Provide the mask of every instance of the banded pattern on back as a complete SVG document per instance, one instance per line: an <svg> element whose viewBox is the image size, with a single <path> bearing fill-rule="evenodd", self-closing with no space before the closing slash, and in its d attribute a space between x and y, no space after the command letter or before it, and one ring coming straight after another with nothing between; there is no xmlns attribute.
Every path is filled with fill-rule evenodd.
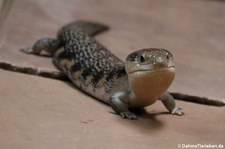
<svg viewBox="0 0 225 149"><path fill-rule="evenodd" d="M57 64L67 75L73 82L76 85L83 90L96 97L96 92L100 93L99 88L104 89L101 94L109 94L111 90L114 86L113 82L122 77L126 77L126 71L125 73L124 63L94 39L86 34L85 32L77 30L72 31L68 29L64 29L58 36L58 40L61 42L62 48L58 49L54 55L54 60Z"/></svg>

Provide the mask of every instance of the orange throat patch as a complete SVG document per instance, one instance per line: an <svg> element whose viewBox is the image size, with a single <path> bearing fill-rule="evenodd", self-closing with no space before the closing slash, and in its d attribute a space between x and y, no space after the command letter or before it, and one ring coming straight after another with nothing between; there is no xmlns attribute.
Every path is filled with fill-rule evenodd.
<svg viewBox="0 0 225 149"><path fill-rule="evenodd" d="M149 105L155 102L169 87L173 81L175 76L175 69L173 68L165 68L163 69L162 69L154 71L142 71L133 73L129 78L130 84L133 91L134 97L135 102L137 102L142 105Z"/></svg>

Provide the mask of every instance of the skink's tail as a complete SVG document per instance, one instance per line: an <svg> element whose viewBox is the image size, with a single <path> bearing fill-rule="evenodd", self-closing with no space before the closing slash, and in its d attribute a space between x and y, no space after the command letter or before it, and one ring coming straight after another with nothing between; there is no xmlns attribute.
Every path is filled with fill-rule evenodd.
<svg viewBox="0 0 225 149"><path fill-rule="evenodd" d="M191 102L192 102L200 104L208 105L213 106L218 106L220 107L225 106L225 101L219 100L210 99L205 97L201 97L190 95L183 94L179 93L169 93L175 98L173 99L186 101Z"/></svg>
<svg viewBox="0 0 225 149"><path fill-rule="evenodd" d="M101 32L105 31L109 29L109 27L100 23L94 22L85 21L79 20L81 21L75 21L68 24L62 27L59 32L58 35L62 32L66 30L69 30L73 32L74 30L74 32L78 31L82 31L89 35L89 36L93 36Z"/></svg>

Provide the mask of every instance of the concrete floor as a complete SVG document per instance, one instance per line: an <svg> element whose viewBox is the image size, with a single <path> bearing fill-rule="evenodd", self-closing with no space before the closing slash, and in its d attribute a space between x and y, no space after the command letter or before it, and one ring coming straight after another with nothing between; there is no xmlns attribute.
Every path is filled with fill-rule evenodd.
<svg viewBox="0 0 225 149"><path fill-rule="evenodd" d="M124 60L127 54L138 49L150 47L159 47L170 49L174 55L176 62L177 73L175 81L169 90L179 92L208 97L220 100L225 97L225 81L224 77L225 71L224 59L225 39L225 19L225 3L221 1L182 1L176 0L160 1L139 1L131 0L115 1L91 0L63 1L57 0L53 3L41 0L35 1L21 0L12 2L10 11L1 19L0 28L0 68L8 69L12 71L0 70L0 146L5 149L30 148L55 148L103 148L147 148L178 148L179 144L193 145L198 144L225 145L225 107L220 108L178 101L177 104L184 109L185 115L181 117L168 114L160 102L146 108L146 112L137 114L140 118L136 121L125 120L116 115L110 107L84 94L67 82L54 79L14 72L12 70L27 68L25 72L33 74L33 69L50 74L59 74L59 72L53 65L50 58L23 54L19 49L32 45L34 41L42 37L54 36L59 28L66 23L78 19L102 22L110 26L110 30L96 37L98 41L104 45L120 58Z"/></svg>

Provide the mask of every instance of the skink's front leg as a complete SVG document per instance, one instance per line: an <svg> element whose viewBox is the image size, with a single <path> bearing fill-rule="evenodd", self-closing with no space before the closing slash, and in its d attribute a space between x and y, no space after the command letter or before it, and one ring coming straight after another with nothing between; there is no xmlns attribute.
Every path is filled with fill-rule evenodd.
<svg viewBox="0 0 225 149"><path fill-rule="evenodd" d="M184 113L181 108L177 107L175 103L174 98L167 92L166 92L158 99L161 100L164 105L169 111L171 114L178 115L180 116L184 114Z"/></svg>
<svg viewBox="0 0 225 149"><path fill-rule="evenodd" d="M126 92L119 92L117 93L116 93L110 97L109 103L113 110L119 114L124 118L133 119L137 119L137 116L133 113L129 111L128 106L128 102L125 101L128 97Z"/></svg>

